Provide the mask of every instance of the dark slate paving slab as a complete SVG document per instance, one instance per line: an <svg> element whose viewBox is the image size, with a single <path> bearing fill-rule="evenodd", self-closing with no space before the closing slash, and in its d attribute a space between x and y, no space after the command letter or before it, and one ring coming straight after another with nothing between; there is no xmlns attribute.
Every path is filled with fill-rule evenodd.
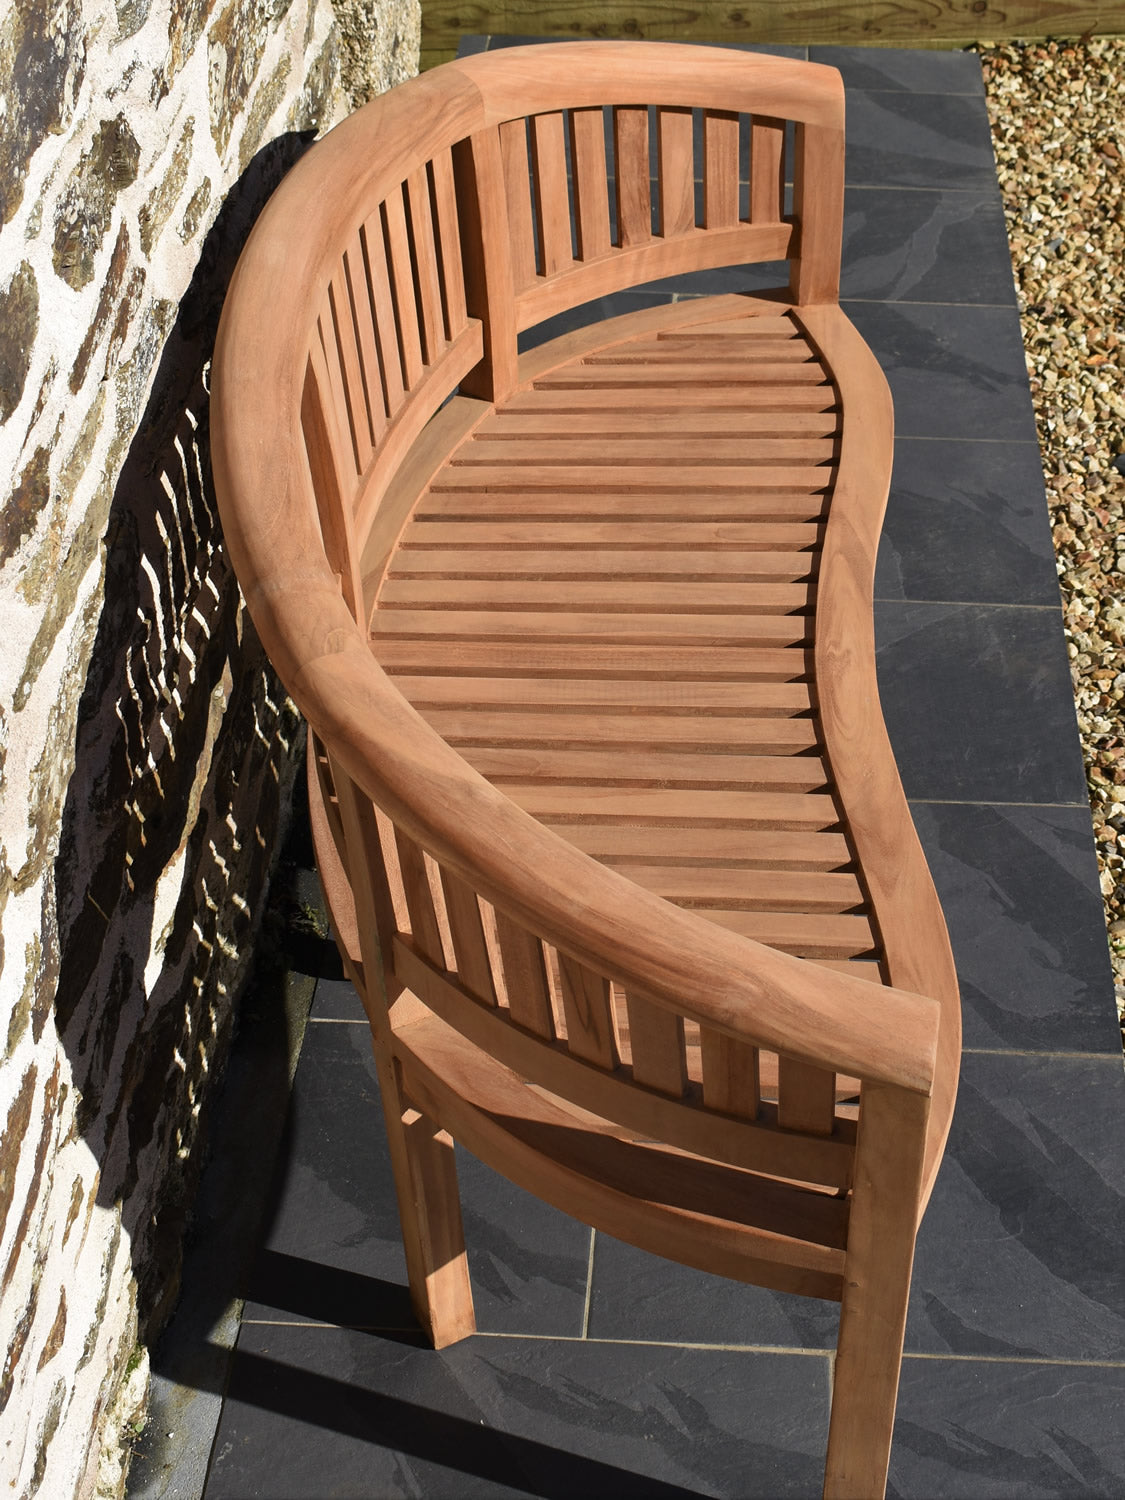
<svg viewBox="0 0 1125 1500"><path fill-rule="evenodd" d="M990 806L916 803L911 811L945 912L960 980L965 1046L970 1048L1102 1052L1115 1059L1120 1056L1120 1040L1112 1006L1112 980L1087 807Z"/></svg>
<svg viewBox="0 0 1125 1500"><path fill-rule="evenodd" d="M879 360L891 388L895 409L896 432L901 436L1036 442L1036 436L1018 316L1014 308L845 301L843 307Z"/></svg>
<svg viewBox="0 0 1125 1500"><path fill-rule="evenodd" d="M1059 611L1043 608L882 601L875 605L878 675L884 716L907 797L920 800L1031 803L1087 803Z"/></svg>
<svg viewBox="0 0 1125 1500"><path fill-rule="evenodd" d="M846 190L841 291L842 297L874 300L1016 305L1015 289L1008 256L1006 228L1001 204L995 192L850 187Z"/></svg>
<svg viewBox="0 0 1125 1500"><path fill-rule="evenodd" d="M906 1341L911 1352L1125 1362L1125 1279L1121 1274L1121 1247L1125 1239L1125 1085L1119 1057L1087 1058L968 1054L963 1059L961 1085L948 1148L918 1240Z"/></svg>
<svg viewBox="0 0 1125 1500"><path fill-rule="evenodd" d="M355 1022L366 1026L367 1022L362 1003L355 988L348 979L322 979L318 981L310 1015L310 1021Z"/></svg>
<svg viewBox="0 0 1125 1500"><path fill-rule="evenodd" d="M984 98L984 86L980 60L976 54L953 50L813 45L808 48L808 60L832 66L840 70L847 88L869 92L886 91L939 94L969 94Z"/></svg>
<svg viewBox="0 0 1125 1500"><path fill-rule="evenodd" d="M600 1233L596 1235L591 1286L589 1330L590 1338L629 1339L775 1349L834 1349L838 1332L839 1304L749 1286L677 1264Z"/></svg>
<svg viewBox="0 0 1125 1500"><path fill-rule="evenodd" d="M932 188L975 188L998 193L988 117L984 97L899 91L868 92L849 88L846 105L846 182L858 185Z"/></svg>
<svg viewBox="0 0 1125 1500"><path fill-rule="evenodd" d="M765 1355L544 1340L474 1339L438 1353L412 1348L355 1330L246 1327L217 1438L207 1500L324 1500L327 1495L365 1500L463 1500L511 1495L614 1500L688 1500L688 1496L723 1496L735 1500L770 1500L819 1494L827 1425L828 1361L822 1357Z"/></svg>
<svg viewBox="0 0 1125 1500"><path fill-rule="evenodd" d="M875 582L875 598L1058 606L1060 597L1038 445L1034 443L899 437L896 441L890 494L879 550Z"/></svg>
<svg viewBox="0 0 1125 1500"><path fill-rule="evenodd" d="M284 1151L284 1170L275 1188L270 1224L244 1290L246 1320L308 1320L377 1328L417 1329L406 1292L406 1270L373 1056L367 1026L313 1022L307 1033L295 1081ZM464 1220L479 1327L495 1331L577 1336L582 1330L589 1254L589 1229L516 1188L465 1153L458 1154Z"/></svg>
<svg viewBox="0 0 1125 1500"><path fill-rule="evenodd" d="M1125 1492L1125 1370L1054 1365L908 1360L904 1362L887 1494L890 1500L926 1500L943 1495L963 1500L1071 1500L1094 1495L1116 1500Z"/></svg>

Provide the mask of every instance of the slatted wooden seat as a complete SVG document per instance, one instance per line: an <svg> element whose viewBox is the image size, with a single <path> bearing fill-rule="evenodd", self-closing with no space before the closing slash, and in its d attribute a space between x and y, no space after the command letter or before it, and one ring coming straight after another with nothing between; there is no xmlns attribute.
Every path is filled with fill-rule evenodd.
<svg viewBox="0 0 1125 1500"><path fill-rule="evenodd" d="M958 996L944 925L877 708L870 594L892 444L886 382L837 302L842 186L842 88L832 69L728 51L612 43L516 49L447 65L371 104L310 152L268 206L241 260L223 318L213 377L213 456L226 536L252 615L283 681L308 718L317 857L343 953L370 1015L415 1305L438 1347L474 1329L450 1137L545 1199L630 1242L736 1279L842 1302L824 1494L850 1498L884 1493L915 1233L949 1130L959 1054ZM787 258L791 281L774 293L681 300L582 328L519 354L520 331L605 292L686 270Z"/></svg>

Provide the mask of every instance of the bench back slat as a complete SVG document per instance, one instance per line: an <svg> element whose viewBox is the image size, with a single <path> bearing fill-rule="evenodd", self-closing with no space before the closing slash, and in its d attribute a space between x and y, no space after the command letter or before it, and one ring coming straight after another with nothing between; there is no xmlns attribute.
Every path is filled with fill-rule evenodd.
<svg viewBox="0 0 1125 1500"><path fill-rule="evenodd" d="M625 249L648 243L652 237L652 204L650 174L649 113L647 106L619 106L613 109L614 180L617 225L616 244Z"/></svg>
<svg viewBox="0 0 1125 1500"><path fill-rule="evenodd" d="M419 846L396 826L395 835L399 871L410 921L410 935L413 943L430 962L442 968L446 967L445 951L425 855Z"/></svg>
<svg viewBox="0 0 1125 1500"><path fill-rule="evenodd" d="M391 418L402 404L405 394L395 312L381 213L377 208L362 226L361 233L369 304L379 351L385 415Z"/></svg>
<svg viewBox="0 0 1125 1500"><path fill-rule="evenodd" d="M476 893L466 883L446 869L441 867L440 877L456 969L462 984L478 1000L495 1007L497 1000L491 959L486 942L480 907Z"/></svg>
<svg viewBox="0 0 1125 1500"><path fill-rule="evenodd" d="M657 111L658 194L660 235L667 239L696 227L694 128L692 111L685 108L665 108Z"/></svg>
<svg viewBox="0 0 1125 1500"><path fill-rule="evenodd" d="M563 113L556 111L530 117L530 132L535 200L538 273L549 278L571 266L574 260L566 152L567 132Z"/></svg>
<svg viewBox="0 0 1125 1500"><path fill-rule="evenodd" d="M736 113L706 110L703 116L703 225L710 229L735 226L739 220L739 117Z"/></svg>
<svg viewBox="0 0 1125 1500"><path fill-rule="evenodd" d="M503 169L503 184L508 216L508 227L513 285L517 292L534 283L537 271L535 252L535 229L531 198L531 179L529 168L527 120L521 119L505 122L498 127L499 146Z"/></svg>
<svg viewBox="0 0 1125 1500"><path fill-rule="evenodd" d="M607 184L606 137L605 112L601 106L582 109L573 109L568 112L570 137L575 225L578 259L589 261L608 254L611 248L611 233Z"/></svg>
<svg viewBox="0 0 1125 1500"><path fill-rule="evenodd" d="M555 1033L549 986L542 941L499 910L494 909L496 935L509 1014L514 1022L546 1039L553 1039Z"/></svg>
<svg viewBox="0 0 1125 1500"><path fill-rule="evenodd" d="M775 222L783 217L784 209L785 167L785 121L762 116L752 116L750 147L750 222L755 223Z"/></svg>
<svg viewBox="0 0 1125 1500"><path fill-rule="evenodd" d="M436 242L432 217L429 173L426 166L420 166L406 180L408 224L414 269L421 330L423 362L431 366L439 356L445 341L445 326Z"/></svg>
<svg viewBox="0 0 1125 1500"><path fill-rule="evenodd" d="M467 322L463 271L460 246L460 231L457 216L456 193L451 152L448 148L437 152L428 166L434 219L437 233L437 247L446 338L451 343L462 333Z"/></svg>
<svg viewBox="0 0 1125 1500"><path fill-rule="evenodd" d="M715 1110L749 1120L757 1119L761 1108L760 1087L759 1050L707 1027L700 1027L700 1042L703 1096L705 1103Z"/></svg>
<svg viewBox="0 0 1125 1500"><path fill-rule="evenodd" d="M609 980L562 952L558 956L561 993L567 1031L567 1047L572 1054L607 1070L613 1070L621 1060L616 1036Z"/></svg>
<svg viewBox="0 0 1125 1500"><path fill-rule="evenodd" d="M626 1006L629 1026L629 1049L633 1081L675 1098L682 1097L688 1085L688 1076L683 1018L675 1013L657 1005L638 992L631 990L626 995Z"/></svg>
<svg viewBox="0 0 1125 1500"><path fill-rule="evenodd" d="M814 1067L801 1061L781 1056L778 1060L778 1120L782 1127L826 1136L831 1134L835 1122L836 1108L836 1075L830 1071Z"/></svg>
<svg viewBox="0 0 1125 1500"><path fill-rule="evenodd" d="M364 398L372 441L377 446L386 428L387 412L376 328L374 324L365 254L358 230L352 237L343 255L343 269L361 368Z"/></svg>
<svg viewBox="0 0 1125 1500"><path fill-rule="evenodd" d="M395 304L395 319L405 389L409 391L420 378L424 363L422 337L407 223L404 183L388 195L382 207L388 261Z"/></svg>
<svg viewBox="0 0 1125 1500"><path fill-rule="evenodd" d="M366 403L365 384L361 370L361 359L345 264L341 263L331 279L328 288L329 316L327 322L322 318L322 330L333 387L339 381L346 410L353 457L357 474L363 473L375 447Z"/></svg>

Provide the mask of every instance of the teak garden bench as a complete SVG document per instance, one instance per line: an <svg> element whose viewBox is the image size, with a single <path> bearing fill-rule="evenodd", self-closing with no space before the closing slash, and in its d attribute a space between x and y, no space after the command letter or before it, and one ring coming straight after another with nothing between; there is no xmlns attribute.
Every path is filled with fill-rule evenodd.
<svg viewBox="0 0 1125 1500"><path fill-rule="evenodd" d="M878 706L871 607L873 568L891 461L892 405L878 365L837 304L843 185L843 92L835 70L771 57L672 45L583 43L512 49L446 65L371 103L308 152L268 205L240 261L223 317L213 376L213 458L227 542L255 624L284 683L307 717L317 858L345 962L370 1015L415 1310L438 1348L474 1330L451 1137L537 1196L630 1243L742 1281L842 1302L824 1495L852 1499L884 1494L915 1235L949 1130L959 1058L959 1001L944 921L910 818ZM579 303L659 277L725 265L789 260L788 289L648 307L518 353L518 333Z"/></svg>

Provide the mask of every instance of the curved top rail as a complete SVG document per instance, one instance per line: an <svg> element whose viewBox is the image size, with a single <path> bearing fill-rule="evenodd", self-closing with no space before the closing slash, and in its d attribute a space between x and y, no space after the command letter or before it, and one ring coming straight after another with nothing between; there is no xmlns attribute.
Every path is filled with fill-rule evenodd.
<svg viewBox="0 0 1125 1500"><path fill-rule="evenodd" d="M433 73L455 72L479 88L485 113L484 124L495 124L519 115L609 104L647 104L754 113L842 130L844 122L844 88L838 70L823 65L777 57L680 43L613 41L576 41L516 47L456 60ZM701 85L701 65L706 69L706 83Z"/></svg>
<svg viewBox="0 0 1125 1500"><path fill-rule="evenodd" d="M442 863L461 873L481 894L575 957L717 1030L861 1078L929 1094L933 1086L940 1007L932 1000L822 969L732 933L645 892L543 827L469 767L411 708L371 655L364 633L347 610L323 550L300 414L310 333L331 263L369 201L439 150L479 127L484 117L476 66L458 63L437 70L381 99L332 132L287 178L257 224L236 270L221 320L213 365L212 460L228 547L260 637L281 677L315 729L355 782ZM691 57L694 103L705 93L708 107L748 107L745 92L735 101L735 79L781 71L774 92L755 93L754 107L794 113L788 61L707 50L707 85L698 82L699 49L660 46L660 77L666 55L685 98ZM643 44L581 44L583 61L595 51L594 78L568 84L571 104L601 88L605 68L630 69ZM527 52L573 62L574 47L528 48L504 72L508 99L530 83ZM722 74L722 87L712 88L712 62Z"/></svg>

